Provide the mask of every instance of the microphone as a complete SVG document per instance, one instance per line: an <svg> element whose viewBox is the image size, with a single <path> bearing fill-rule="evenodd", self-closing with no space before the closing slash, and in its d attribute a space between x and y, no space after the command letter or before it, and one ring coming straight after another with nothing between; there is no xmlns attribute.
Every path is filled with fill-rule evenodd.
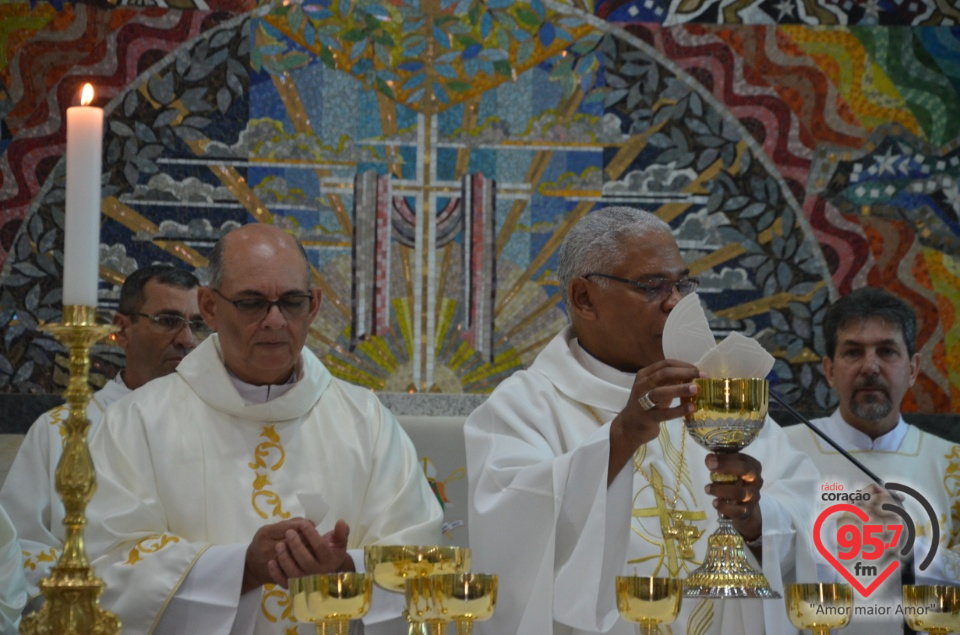
<svg viewBox="0 0 960 635"><path fill-rule="evenodd" d="M825 433L820 430L811 423L807 418L803 416L772 390L768 391L772 398L790 414L795 417L812 431L826 442L877 484L885 490L896 500L902 503L902 499L896 493L888 491L884 481L855 458Z"/></svg>
<svg viewBox="0 0 960 635"><path fill-rule="evenodd" d="M844 449L824 432L820 430L771 389L769 395L791 415L796 418L833 448L889 494L893 499L902 504L904 500L897 493L888 489L885 482ZM903 558L901 570L901 585L911 585L915 583L914 562L914 556L912 551ZM914 631L903 621L903 631L905 635L914 635Z"/></svg>

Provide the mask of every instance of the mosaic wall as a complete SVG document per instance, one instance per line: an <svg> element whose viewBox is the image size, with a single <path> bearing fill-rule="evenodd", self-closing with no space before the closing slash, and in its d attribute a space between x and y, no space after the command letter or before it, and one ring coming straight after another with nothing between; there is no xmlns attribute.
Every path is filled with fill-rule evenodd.
<svg viewBox="0 0 960 635"><path fill-rule="evenodd" d="M106 112L100 299L105 312L116 306L117 286L136 267L158 261L202 269L210 245L227 229L252 221L285 226L304 242L325 300L308 342L337 376L385 391L485 392L530 362L566 320L556 280L556 248L574 223L596 207L625 203L655 212L672 225L718 334L736 330L757 338L777 357L776 386L794 403L813 411L834 405L819 367L822 315L829 301L860 285L886 286L908 301L920 315L921 377L908 400L908 411L960 412L960 250L960 13L953 0L670 0L549 2L538 0L310 0L257 4L248 0L148 0L131 4L19 2L0 3L0 263L0 392L57 392L64 383L62 349L35 328L59 317L64 197L64 112L89 80ZM93 363L100 381L122 363L118 348L99 346Z"/></svg>

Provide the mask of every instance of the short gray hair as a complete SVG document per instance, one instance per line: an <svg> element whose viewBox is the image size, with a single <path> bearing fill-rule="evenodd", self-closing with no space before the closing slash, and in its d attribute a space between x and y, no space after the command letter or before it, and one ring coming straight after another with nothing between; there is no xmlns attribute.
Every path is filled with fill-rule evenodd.
<svg viewBox="0 0 960 635"><path fill-rule="evenodd" d="M558 278L564 301L569 308L569 283L575 278L593 272L606 273L623 261L623 242L625 238L660 233L673 234L670 226L654 214L630 207L616 206L599 209L587 215L577 223L563 241L559 251Z"/></svg>

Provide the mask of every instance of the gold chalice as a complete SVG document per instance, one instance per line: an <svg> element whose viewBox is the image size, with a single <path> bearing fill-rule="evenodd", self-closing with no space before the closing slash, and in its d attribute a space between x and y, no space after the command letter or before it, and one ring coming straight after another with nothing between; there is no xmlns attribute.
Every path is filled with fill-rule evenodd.
<svg viewBox="0 0 960 635"><path fill-rule="evenodd" d="M408 619L413 625L419 625L423 634L428 635L443 635L446 623L453 619L445 612L441 593L439 576L428 576L424 577L413 577L405 579L405 588L406 608Z"/></svg>
<svg viewBox="0 0 960 635"><path fill-rule="evenodd" d="M376 584L387 591L404 593L407 580L448 573L461 573L469 570L471 554L469 548L452 546L371 545L364 548L364 559L366 571L372 574ZM406 615L407 619L411 622L410 635L420 632L415 628L416 622Z"/></svg>
<svg viewBox="0 0 960 635"><path fill-rule="evenodd" d="M903 604L904 618L908 626L918 632L925 631L932 635L943 635L960 632L960 587L937 585L904 585L903 590Z"/></svg>
<svg viewBox="0 0 960 635"><path fill-rule="evenodd" d="M456 622L458 635L473 635L473 622L489 620L495 610L499 576L487 574L456 573L435 576L440 603L446 616Z"/></svg>
<svg viewBox="0 0 960 635"><path fill-rule="evenodd" d="M769 389L767 380L751 378L714 379L694 379L699 388L698 394L691 399L698 409L685 417L686 429L698 444L715 453L731 453L740 451L754 441L763 427L768 410ZM731 520L720 513L719 528L709 538L705 561L684 580L684 592L687 597L728 598L780 598L779 594L771 588L764 575L749 564L744 553L744 540L734 528ZM712 482L724 483L735 482L736 476L711 473Z"/></svg>
<svg viewBox="0 0 960 635"><path fill-rule="evenodd" d="M318 635L347 635L349 628L349 621L363 617L370 609L373 579L366 574L349 572L314 575L289 579L289 592L292 598L294 614L298 621L315 623Z"/></svg>
<svg viewBox="0 0 960 635"><path fill-rule="evenodd" d="M683 595L683 583L680 579L633 576L618 576L616 580L617 602L619 613L626 620L637 623L639 635L657 635L660 624L667 625L673 623L679 612Z"/></svg>
<svg viewBox="0 0 960 635"><path fill-rule="evenodd" d="M811 630L813 635L829 635L832 629L841 629L848 625L851 619L853 610L853 591L850 585L843 583L802 583L785 585L785 602L788 616L792 624L798 628Z"/></svg>

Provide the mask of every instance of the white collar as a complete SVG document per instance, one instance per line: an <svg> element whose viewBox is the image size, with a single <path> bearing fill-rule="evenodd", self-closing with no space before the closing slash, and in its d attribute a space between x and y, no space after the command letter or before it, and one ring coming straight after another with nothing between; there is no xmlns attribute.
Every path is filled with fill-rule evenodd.
<svg viewBox="0 0 960 635"><path fill-rule="evenodd" d="M299 373L295 370L286 382L281 384L256 385L245 382L237 377L233 372L227 369L229 378L246 405L260 404L264 404L285 394L294 387L299 379Z"/></svg>
<svg viewBox="0 0 960 635"><path fill-rule="evenodd" d="M572 337L569 341L569 349L575 360L589 373L605 381L631 391L635 378L635 374L621 371L603 362L595 357L580 345L578 338Z"/></svg>
<svg viewBox="0 0 960 635"><path fill-rule="evenodd" d="M831 416L820 420L820 427L826 432L846 450L875 451L883 451L894 452L898 451L908 431L908 426L901 415L897 424L892 430L874 439L846 422L843 418L838 408Z"/></svg>
<svg viewBox="0 0 960 635"><path fill-rule="evenodd" d="M618 413L628 401L634 379L631 375L622 373L592 357L574 342L575 336L571 325L567 325L563 330L554 337L535 359L529 370L543 375L560 393L577 402L599 409Z"/></svg>

